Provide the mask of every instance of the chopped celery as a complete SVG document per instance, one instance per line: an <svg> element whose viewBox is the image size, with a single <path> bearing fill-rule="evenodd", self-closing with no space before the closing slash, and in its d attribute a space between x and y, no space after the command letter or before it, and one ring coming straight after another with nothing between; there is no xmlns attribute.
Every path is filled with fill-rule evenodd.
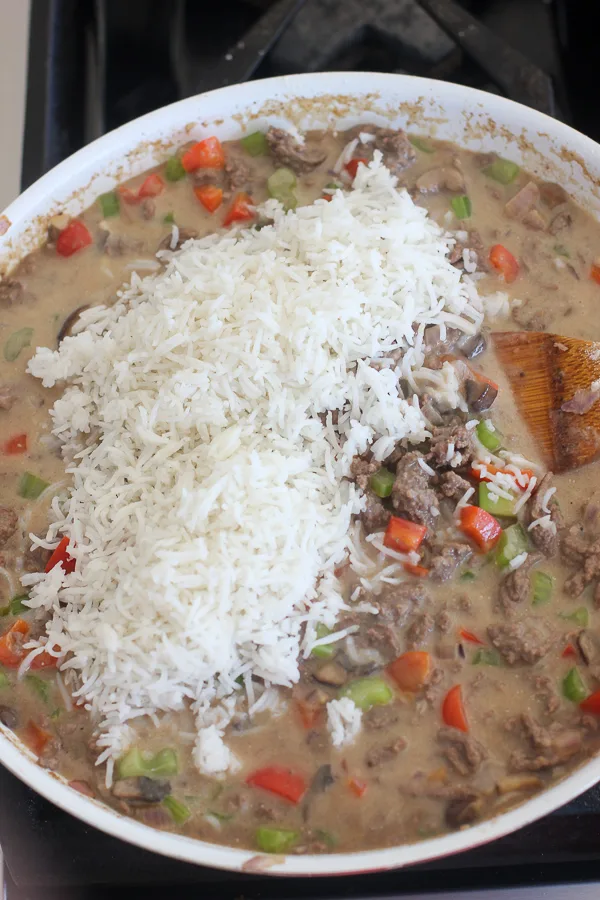
<svg viewBox="0 0 600 900"><path fill-rule="evenodd" d="M7 606L0 609L0 616L17 615L29 611L29 607L26 607L23 602L24 600L28 599L28 595L26 594L14 596Z"/></svg>
<svg viewBox="0 0 600 900"><path fill-rule="evenodd" d="M177 774L179 769L177 755L173 749L165 748L153 756L145 757L139 749L135 747L127 751L117 764L118 777L122 779L136 776L157 777L169 776Z"/></svg>
<svg viewBox="0 0 600 900"><path fill-rule="evenodd" d="M290 850L294 845L298 839L299 835L298 831L261 826L256 830L256 842L259 849L264 852L269 853L284 853Z"/></svg>
<svg viewBox="0 0 600 900"><path fill-rule="evenodd" d="M501 158L497 158L488 166L482 170L485 175L502 184L507 185L513 182L517 176L520 170L519 166L514 162Z"/></svg>
<svg viewBox="0 0 600 900"><path fill-rule="evenodd" d="M327 190L332 190L330 191L341 189L342 187L343 186L336 182L330 182L325 185L324 189Z"/></svg>
<svg viewBox="0 0 600 900"><path fill-rule="evenodd" d="M14 362L18 357L23 349L30 345L34 330L30 327L24 327L11 334L4 345L4 357L7 362Z"/></svg>
<svg viewBox="0 0 600 900"><path fill-rule="evenodd" d="M314 657L321 659L332 659L336 651L333 644L324 644L313 648L311 654ZM315 630L318 639L328 636L333 632L322 623L318 623Z"/></svg>
<svg viewBox="0 0 600 900"><path fill-rule="evenodd" d="M120 205L119 198L116 192L109 192L99 195L98 200L101 208L102 214L104 218L113 217L119 215L120 211Z"/></svg>
<svg viewBox="0 0 600 900"><path fill-rule="evenodd" d="M556 244L553 248L554 252L558 255L563 256L570 259L570 254L566 247L560 244Z"/></svg>
<svg viewBox="0 0 600 900"><path fill-rule="evenodd" d="M395 479L395 475L384 467L382 467L370 477L370 486L373 491L378 497L383 498L390 496Z"/></svg>
<svg viewBox="0 0 600 900"><path fill-rule="evenodd" d="M163 805L168 811L177 825L183 825L191 815L190 809L184 804L169 794L163 801Z"/></svg>
<svg viewBox="0 0 600 900"><path fill-rule="evenodd" d="M262 132L259 131L252 133L241 139L240 143L249 154L254 157L266 155L269 151L269 146L267 142L265 134Z"/></svg>
<svg viewBox="0 0 600 900"><path fill-rule="evenodd" d="M472 204L470 198L466 195L460 195L452 198L450 202L451 207L457 219L464 219L470 217L472 212Z"/></svg>
<svg viewBox="0 0 600 900"><path fill-rule="evenodd" d="M233 814L225 814L217 812L213 810L208 810L206 814L212 816L220 822L225 822L229 821L233 818Z"/></svg>
<svg viewBox="0 0 600 900"><path fill-rule="evenodd" d="M435 152L435 148L431 147L425 140L417 136L413 136L409 135L408 138L410 143L417 149L424 153L431 154Z"/></svg>
<svg viewBox="0 0 600 900"><path fill-rule="evenodd" d="M476 576L475 572L471 570L465 570L460 576L460 580L466 582L475 580Z"/></svg>
<svg viewBox="0 0 600 900"><path fill-rule="evenodd" d="M165 176L168 181L175 182L182 179L186 173L180 158L179 156L172 156L167 162L165 166Z"/></svg>
<svg viewBox="0 0 600 900"><path fill-rule="evenodd" d="M561 613L560 617L567 621L571 621L582 627L587 627L589 623L589 613L587 608L582 606L578 608L573 612L569 614Z"/></svg>
<svg viewBox="0 0 600 900"><path fill-rule="evenodd" d="M269 196L279 201L284 207L287 210L296 208L297 200L294 192L297 182L296 176L291 169L283 167L276 170L267 180L267 188Z"/></svg>
<svg viewBox="0 0 600 900"><path fill-rule="evenodd" d="M35 675L28 675L24 678L27 683L42 700L46 703L49 701L50 686L49 682Z"/></svg>
<svg viewBox="0 0 600 900"><path fill-rule="evenodd" d="M352 680L340 693L340 697L348 697L354 702L356 706L363 710L367 710L376 705L387 705L393 698L393 692L390 686L386 681L379 677L372 676Z"/></svg>
<svg viewBox="0 0 600 900"><path fill-rule="evenodd" d="M33 500L37 499L50 484L29 472L25 472L20 478L17 490L18 495L23 498Z"/></svg>
<svg viewBox="0 0 600 900"><path fill-rule="evenodd" d="M326 844L329 848L333 848L337 845L338 841L336 837L330 832L322 829L318 829L315 831L315 835L319 841L321 841Z"/></svg>
<svg viewBox="0 0 600 900"><path fill-rule="evenodd" d="M53 720L57 720L60 716L62 711L60 707L58 707L50 714L50 718Z"/></svg>
<svg viewBox="0 0 600 900"><path fill-rule="evenodd" d="M10 687L10 681L8 677L4 672L0 672L0 689L4 689L5 688Z"/></svg>
<svg viewBox="0 0 600 900"><path fill-rule="evenodd" d="M476 434L478 439L483 446L491 452L493 453L501 447L502 443L502 435L496 429L492 429L491 424L488 420L481 420L476 428Z"/></svg>
<svg viewBox="0 0 600 900"><path fill-rule="evenodd" d="M577 668L573 667L569 671L563 680L562 685L563 695L569 700L575 703L581 703L588 695L588 691Z"/></svg>
<svg viewBox="0 0 600 900"><path fill-rule="evenodd" d="M541 605L550 601L553 592L554 580L550 575L542 571L537 571L532 574L531 580L532 592L532 605Z"/></svg>
<svg viewBox="0 0 600 900"><path fill-rule="evenodd" d="M526 534L523 528L519 523L515 523L507 528L503 531L497 546L496 555L496 563L499 568L504 568L514 559L521 554L528 551L529 546Z"/></svg>
<svg viewBox="0 0 600 900"><path fill-rule="evenodd" d="M472 665L484 665L499 666L502 664L500 656L495 650L486 648L479 648L474 654L472 660Z"/></svg>
<svg viewBox="0 0 600 900"><path fill-rule="evenodd" d="M166 224L174 224L175 220L174 213L172 212L168 212L170 213L165 214L163 218L163 223Z"/></svg>
<svg viewBox="0 0 600 900"><path fill-rule="evenodd" d="M508 499L500 496L494 495L493 488L487 483L480 481L478 495L478 503L481 508L495 516L504 517L515 517L514 507L515 503L515 498Z"/></svg>

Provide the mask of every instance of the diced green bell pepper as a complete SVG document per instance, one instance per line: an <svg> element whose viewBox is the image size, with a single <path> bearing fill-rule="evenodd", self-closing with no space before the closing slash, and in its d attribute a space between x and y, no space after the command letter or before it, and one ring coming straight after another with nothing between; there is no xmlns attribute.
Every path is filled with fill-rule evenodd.
<svg viewBox="0 0 600 900"><path fill-rule="evenodd" d="M587 627L589 623L589 613L587 608L582 606L578 608L570 614L561 613L560 617L567 621L571 621L581 627Z"/></svg>
<svg viewBox="0 0 600 900"><path fill-rule="evenodd" d="M166 162L165 169L165 176L168 181L175 182L180 180L185 177L186 172L179 156L173 156Z"/></svg>
<svg viewBox="0 0 600 900"><path fill-rule="evenodd" d="M163 218L163 223L166 224L174 224L175 220L175 217L173 212L168 212L170 213L165 214Z"/></svg>
<svg viewBox="0 0 600 900"><path fill-rule="evenodd" d="M481 665L500 666L502 663L500 656L495 650L487 648L481 648L474 652L472 660L472 665Z"/></svg>
<svg viewBox="0 0 600 900"><path fill-rule="evenodd" d="M352 680L340 693L340 697L348 697L354 702L356 706L365 711L376 705L387 705L393 698L393 692L390 686L383 678L373 676Z"/></svg>
<svg viewBox="0 0 600 900"><path fill-rule="evenodd" d="M432 147L427 141L422 138L417 136L413 136L409 135L408 138L410 143L417 149L424 153L431 154L435 152L435 148Z"/></svg>
<svg viewBox="0 0 600 900"><path fill-rule="evenodd" d="M38 498L49 485L49 483L41 479L29 472L25 472L20 478L17 490L18 495L23 498L34 500Z"/></svg>
<svg viewBox="0 0 600 900"><path fill-rule="evenodd" d="M323 644L313 648L311 652L311 656L324 660L333 658L336 652L334 644ZM318 623L315 630L317 638L324 638L332 633L331 629L327 628L323 623Z"/></svg>
<svg viewBox="0 0 600 900"><path fill-rule="evenodd" d="M267 188L269 196L279 201L284 207L287 210L296 208L297 203L297 199L294 192L297 182L296 175L291 169L283 167L278 169L270 175L267 181Z"/></svg>
<svg viewBox="0 0 600 900"><path fill-rule="evenodd" d="M392 490L395 479L395 475L384 467L382 467L370 477L370 486L373 492L380 498L385 498L391 495Z"/></svg>
<svg viewBox="0 0 600 900"><path fill-rule="evenodd" d="M499 568L505 568L515 558L521 554L528 551L529 546L526 534L523 528L518 522L504 529L497 546L496 555L496 563Z"/></svg>
<svg viewBox="0 0 600 900"><path fill-rule="evenodd" d="M163 806L166 808L177 825L181 825L185 823L191 814L190 808L172 796L168 795L163 801Z"/></svg>
<svg viewBox="0 0 600 900"><path fill-rule="evenodd" d="M0 689L6 689L4 688L10 687L10 681L8 677L5 672L0 672Z"/></svg>
<svg viewBox="0 0 600 900"><path fill-rule="evenodd" d="M7 362L14 362L18 357L23 349L30 346L32 337L35 329L28 327L24 327L11 334L5 343L4 348L4 357Z"/></svg>
<svg viewBox="0 0 600 900"><path fill-rule="evenodd" d="M477 437L481 444L492 453L496 452L502 445L502 436L498 430L491 428L488 420L481 420L475 429Z"/></svg>
<svg viewBox="0 0 600 900"><path fill-rule="evenodd" d="M254 157L266 155L269 151L269 146L267 142L265 134L262 132L258 131L248 135L241 139L241 144L249 155Z"/></svg>
<svg viewBox="0 0 600 900"><path fill-rule="evenodd" d="M452 198L450 202L451 207L457 219L461 219L470 218L472 211L472 204L470 198L466 195L460 195Z"/></svg>
<svg viewBox="0 0 600 900"><path fill-rule="evenodd" d="M476 579L476 575L474 571L470 570L465 570L460 576L460 580L465 582L472 581Z"/></svg>
<svg viewBox="0 0 600 900"><path fill-rule="evenodd" d="M507 185L513 182L521 169L516 163L499 157L482 170L485 175L502 184Z"/></svg>
<svg viewBox="0 0 600 900"><path fill-rule="evenodd" d="M281 854L290 850L298 840L299 834L297 831L261 826L256 830L256 842L258 849L266 853L274 853Z"/></svg>
<svg viewBox="0 0 600 900"><path fill-rule="evenodd" d="M575 703L581 703L588 695L588 691L577 668L573 667L569 671L563 680L562 685L563 695L569 700Z"/></svg>
<svg viewBox="0 0 600 900"><path fill-rule="evenodd" d="M478 503L481 508L497 517L515 517L514 507L516 498L509 499L501 496L494 495L493 489L488 483L480 482L478 493Z"/></svg>
<svg viewBox="0 0 600 900"><path fill-rule="evenodd" d="M103 217L106 218L117 216L120 212L120 202L117 194L115 191L102 194L97 198L100 205Z"/></svg>
<svg viewBox="0 0 600 900"><path fill-rule="evenodd" d="M554 579L548 574L542 571L536 571L531 575L532 598L532 606L541 605L549 602L552 596L554 584Z"/></svg>
<svg viewBox="0 0 600 900"><path fill-rule="evenodd" d="M142 776L151 777L161 777L175 775L179 770L178 759L175 750L168 748L163 749L153 756L145 758L139 748L133 747L117 762L117 773L119 779Z"/></svg>
<svg viewBox="0 0 600 900"><path fill-rule="evenodd" d="M35 675L27 675L24 680L43 701L45 703L47 703L49 699L50 687L50 682Z"/></svg>
<svg viewBox="0 0 600 900"><path fill-rule="evenodd" d="M29 608L24 605L23 601L28 599L28 595L26 594L14 596L7 606L0 609L0 616L17 615L29 611Z"/></svg>

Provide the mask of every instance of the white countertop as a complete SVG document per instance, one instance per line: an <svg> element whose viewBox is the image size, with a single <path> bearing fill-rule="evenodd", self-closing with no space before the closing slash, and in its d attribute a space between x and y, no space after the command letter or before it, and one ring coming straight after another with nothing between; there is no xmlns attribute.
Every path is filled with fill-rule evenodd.
<svg viewBox="0 0 600 900"><path fill-rule="evenodd" d="M0 0L0 83L2 87L0 94L0 119L2 135L2 148L0 158L0 211L18 195L20 189L21 159L25 108L30 0Z"/></svg>

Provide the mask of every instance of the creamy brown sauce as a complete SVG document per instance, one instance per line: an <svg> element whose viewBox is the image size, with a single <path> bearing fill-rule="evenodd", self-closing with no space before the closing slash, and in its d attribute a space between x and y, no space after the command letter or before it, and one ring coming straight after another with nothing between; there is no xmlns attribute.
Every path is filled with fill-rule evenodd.
<svg viewBox="0 0 600 900"><path fill-rule="evenodd" d="M535 566L555 579L551 601L533 608L529 595L508 618L497 606L504 574L487 555L475 553L443 583L413 578L406 583L427 593L426 603L393 627L399 650L381 652L386 665L407 648L428 652L433 663L427 684L417 692L395 690L392 703L364 712L362 730L353 746L334 752L318 705L337 696L341 686L359 675L340 644L331 660L311 658L303 665L301 683L287 694L288 708L279 718L263 713L250 723L243 716L229 728L226 740L243 765L240 775L218 781L199 775L191 760L193 721L190 712L166 715L158 729L148 722L137 722L137 746L150 753L174 747L179 755L179 773L168 777L168 793L186 806L190 817L178 825L162 802L133 802L105 788L103 767L94 767L93 725L84 711L67 711L53 672L40 670L18 683L14 666L0 666L0 719L31 744L30 721L50 735L40 759L114 806L149 824L228 844L255 847L257 827L293 830L292 852L363 849L416 840L490 816L544 788L597 750L596 722L563 694L562 681L575 665L591 695L597 689L600 670L577 646L582 625L563 617L584 606L592 638L598 634L598 614L589 587L576 599L562 588L573 569L558 552ZM74 310L84 305L110 304L141 260L154 260L158 245L172 234L171 215L179 228L202 235L218 227L237 190L247 191L257 204L267 197L266 179L278 166L271 154L251 158L239 143L225 144L226 159L249 169L234 188L225 175L208 171L170 183L150 204L129 205L121 200L119 215L105 220L97 203L82 215L94 244L66 259L57 253L55 233L46 247L27 257L11 277L21 285L16 303L0 291L0 348L18 330L32 328L31 341L13 361L0 354L0 505L18 515L18 528L4 541L0 522L0 607L7 607L20 590L19 579L24 572L43 570L49 554L30 554L28 533L45 534L51 490L35 501L19 497L19 482L26 470L57 488L68 481L53 439L48 411L61 392L46 390L24 370L36 346L54 347L62 324ZM589 273L600 246L600 226L565 196L557 205L544 186L534 205L538 216L526 222L507 216L503 206L534 178L523 171L507 186L485 175L481 156L423 137L428 153L417 149L415 160L400 172L400 179L436 220L452 230L476 231L480 268L490 268L478 285L482 294L502 289L522 301L501 329L526 328L600 340L600 327L594 315L600 289ZM530 617L542 620L552 632L551 648L535 661L511 665L495 650L499 665L474 664L479 649L493 650L487 627L518 622ZM500 386L490 415L504 438L502 446L542 464L491 349L472 364ZM331 170L348 135L311 134L308 146L324 150L325 162L298 177L298 203L311 203L335 177ZM244 782L250 771L278 764L299 773L313 786L296 805ZM554 479L564 523L578 523L599 473L598 464ZM441 733L443 697L460 683L472 743L465 752L458 744L463 732ZM464 178L464 189L418 192L419 178L440 166L457 168ZM519 262L520 272L513 284L505 285L487 259L490 246L503 244ZM191 187L215 180L225 188L223 204L213 215L202 208ZM460 223L448 215L450 197L465 194L471 199L472 215ZM27 609L14 615L8 610L0 620L0 634L20 618L44 628ZM421 639L409 644L410 629L424 612L432 618ZM26 453L2 453L6 440L26 433ZM334 665L341 685L321 683L324 664ZM318 709L309 728L298 711L297 701ZM521 717L529 716L544 732L531 734ZM14 402L2 404L2 389L14 392ZM356 641L370 642L366 621ZM476 635L481 645L460 636L461 629ZM514 760L524 756L532 760L531 771ZM137 192L146 175L127 184ZM434 552L427 549L422 561L426 569ZM357 579L346 571L349 592ZM382 665L375 673L389 679Z"/></svg>

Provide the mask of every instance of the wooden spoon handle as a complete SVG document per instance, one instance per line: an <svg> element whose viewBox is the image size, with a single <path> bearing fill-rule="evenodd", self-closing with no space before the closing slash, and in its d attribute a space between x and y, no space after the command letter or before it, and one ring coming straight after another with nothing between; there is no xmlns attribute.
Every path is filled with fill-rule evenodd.
<svg viewBox="0 0 600 900"><path fill-rule="evenodd" d="M498 358L507 375L520 413L536 441L548 467L556 472L563 472L588 463L600 455L600 403L594 403L589 410L580 414L564 410L563 406L579 392L588 392L593 382L600 378L600 343L536 332L504 332L492 334L493 345Z"/></svg>

